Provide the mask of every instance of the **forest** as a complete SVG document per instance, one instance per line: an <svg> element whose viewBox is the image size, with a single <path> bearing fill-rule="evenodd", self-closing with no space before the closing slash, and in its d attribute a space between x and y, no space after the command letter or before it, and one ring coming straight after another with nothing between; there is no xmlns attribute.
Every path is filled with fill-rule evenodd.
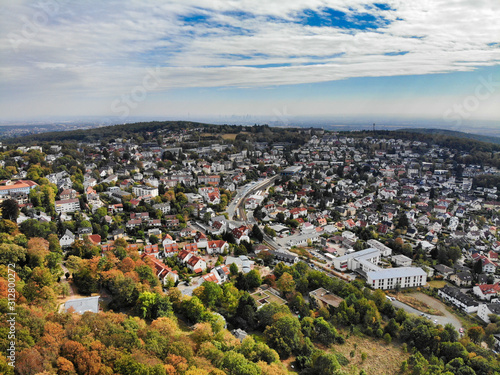
<svg viewBox="0 0 500 375"><path fill-rule="evenodd" d="M108 302L100 313L75 314L58 311L59 296L68 294L61 263L64 256L55 235L49 231L25 232L10 220L1 220L2 241L0 252L0 288L1 298L0 348L5 353L8 347L7 264L16 264L16 374L225 374L244 375L289 373L282 361L291 359L295 369L302 374L341 374L349 359L331 348L345 343L351 335L369 337L375 345L397 345L410 354L400 365L401 373L422 374L494 374L500 370L496 357L490 350L479 346L480 341L491 342L491 334L499 327L471 327L462 338L451 325L437 326L425 318L409 315L402 310L396 310L380 290L372 291L360 281L348 283L311 269L303 261L291 266L279 263L271 274L262 279L257 271L245 276L232 269L231 281L222 285L206 282L194 290L192 297L184 296L174 285L161 288L150 263L141 259L136 251L128 250L119 242L114 250L97 254L88 242L79 243L80 252L67 256L66 264L81 294L100 292L108 295ZM319 308L306 302L304 296L320 286L344 299L337 308ZM248 293L262 283L275 287L289 304L268 303L258 310L255 299ZM241 328L252 334L240 342L227 329ZM0 358L0 373L14 374L5 357Z"/></svg>

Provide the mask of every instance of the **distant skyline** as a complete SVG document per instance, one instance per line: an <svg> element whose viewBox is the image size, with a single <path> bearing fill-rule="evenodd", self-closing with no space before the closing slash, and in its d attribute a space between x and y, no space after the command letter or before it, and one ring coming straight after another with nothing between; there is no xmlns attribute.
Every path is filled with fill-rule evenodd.
<svg viewBox="0 0 500 375"><path fill-rule="evenodd" d="M433 120L455 130L471 131L475 122L500 120L500 2L496 0L423 0L419 1L317 0L273 0L83 1L50 0L18 1L0 0L0 121L14 119L25 120L46 117L72 118L76 116L113 117L119 122L128 122L135 117L163 117L167 119L196 120L242 116L260 117L273 123L286 125L305 117L402 120L410 124Z"/></svg>

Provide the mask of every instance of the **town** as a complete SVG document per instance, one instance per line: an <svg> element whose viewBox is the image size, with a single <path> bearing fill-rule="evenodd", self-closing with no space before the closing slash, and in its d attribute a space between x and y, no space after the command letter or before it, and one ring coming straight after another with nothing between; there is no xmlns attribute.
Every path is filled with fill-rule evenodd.
<svg viewBox="0 0 500 375"><path fill-rule="evenodd" d="M496 181L500 180L498 150L490 163L485 160L478 161L470 152L430 142L366 134L326 132L320 129L300 129L296 139L264 141L249 131L219 136L202 127L183 129L164 129L96 142L34 144L14 147L9 144L2 145L0 200L3 219L14 221L22 233L32 237L57 238L61 251L62 268L51 266L66 285L61 289L68 298L65 307L81 312L108 309L120 311L132 305L112 268L114 263L127 278L135 268L140 280L155 276L166 293L174 287L184 296L202 298L208 284L234 283L238 289L248 291L259 309L267 304L288 304L293 315L300 318L309 315L309 307L339 309L344 299L321 287L309 292L307 286L293 290L282 279L300 264L331 279L385 291L389 305L409 290L424 290L485 326L500 319L500 231L500 204ZM241 338L256 327L236 319L232 324L234 336ZM496 350L500 344L500 334L490 331L491 348ZM265 125L253 128L257 135L271 131ZM463 334L461 323L448 322ZM82 296L81 300L69 298L76 292ZM98 281L96 267L104 267Z"/></svg>

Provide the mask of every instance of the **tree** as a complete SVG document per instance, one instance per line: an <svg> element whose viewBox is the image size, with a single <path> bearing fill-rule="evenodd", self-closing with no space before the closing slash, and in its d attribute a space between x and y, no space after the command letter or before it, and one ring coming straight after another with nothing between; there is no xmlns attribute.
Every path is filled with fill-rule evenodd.
<svg viewBox="0 0 500 375"><path fill-rule="evenodd" d="M257 324L257 318L256 314L257 308L256 303L252 296L251 297L249 293L245 292L239 299L237 308L235 314L235 319L236 323L245 329L254 329Z"/></svg>
<svg viewBox="0 0 500 375"><path fill-rule="evenodd" d="M273 318L285 315L292 315L287 305L279 305L275 302L271 302L266 304L259 309L257 313L257 317L259 325L263 330L268 326L272 325L276 319Z"/></svg>
<svg viewBox="0 0 500 375"><path fill-rule="evenodd" d="M277 282L277 285L281 292L285 294L293 292L295 289L295 282L292 277L288 272L284 272Z"/></svg>
<svg viewBox="0 0 500 375"><path fill-rule="evenodd" d="M223 292L221 286L213 282L204 282L200 287L196 288L193 294L197 296L202 301L205 306L209 308L213 308L217 305L220 305L223 296ZM201 293L194 293L199 289Z"/></svg>
<svg viewBox="0 0 500 375"><path fill-rule="evenodd" d="M252 230L251 235L255 238L260 242L262 242L264 238L264 236L261 230L257 224L254 224L252 228Z"/></svg>
<svg viewBox="0 0 500 375"><path fill-rule="evenodd" d="M227 374L232 375L259 375L261 372L259 368L256 364L251 362L246 359L244 355L233 351L230 351L225 353L221 363L221 367L225 370Z"/></svg>
<svg viewBox="0 0 500 375"><path fill-rule="evenodd" d="M231 275L233 275L233 276L238 274L239 270L237 265L235 264L237 263L232 263L229 268Z"/></svg>
<svg viewBox="0 0 500 375"><path fill-rule="evenodd" d="M291 355L298 352L302 345L303 341L303 337L299 320L293 316L285 315L276 320L276 321L265 329L264 334L269 345L277 351L282 359L288 358Z"/></svg>
<svg viewBox="0 0 500 375"><path fill-rule="evenodd" d="M0 208L2 215L3 218L6 219L13 221L16 221L18 217L19 213L19 207L17 201L13 199L6 199L0 204Z"/></svg>
<svg viewBox="0 0 500 375"><path fill-rule="evenodd" d="M85 295L89 295L98 291L99 289L99 281L97 276L93 274L89 267L82 267L79 271L73 274L73 279L80 293Z"/></svg>
<svg viewBox="0 0 500 375"><path fill-rule="evenodd" d="M262 284L262 280L259 271L255 269L252 270L246 274L247 284L249 289L254 289L258 287Z"/></svg>
<svg viewBox="0 0 500 375"><path fill-rule="evenodd" d="M325 319L321 317L314 320L315 339L322 344L327 346L335 342L338 336L338 334L336 330L331 324L324 320Z"/></svg>
<svg viewBox="0 0 500 375"><path fill-rule="evenodd" d="M137 302L137 307L143 319L150 319L157 318L153 314L154 307L156 306L158 298L157 294L145 291L139 295Z"/></svg>
<svg viewBox="0 0 500 375"><path fill-rule="evenodd" d="M483 269L483 266L482 259L478 259L474 264L473 269L474 273L477 275L481 274Z"/></svg>
<svg viewBox="0 0 500 375"><path fill-rule="evenodd" d="M6 265L9 264L18 264L25 261L26 259L27 250L23 247L19 246L15 244L10 244L4 243L0 245L0 264Z"/></svg>
<svg viewBox="0 0 500 375"><path fill-rule="evenodd" d="M314 362L313 369L313 373L319 375L329 375L338 373L340 369L340 365L335 355L330 353L324 353L319 355Z"/></svg>
<svg viewBox="0 0 500 375"><path fill-rule="evenodd" d="M405 229L409 227L409 223L410 224L407 216L405 212L401 212L397 220L397 228L401 229Z"/></svg>
<svg viewBox="0 0 500 375"><path fill-rule="evenodd" d="M482 327L478 326L475 326L468 329L467 334L474 343L479 344L479 343L484 335L485 333L484 329Z"/></svg>

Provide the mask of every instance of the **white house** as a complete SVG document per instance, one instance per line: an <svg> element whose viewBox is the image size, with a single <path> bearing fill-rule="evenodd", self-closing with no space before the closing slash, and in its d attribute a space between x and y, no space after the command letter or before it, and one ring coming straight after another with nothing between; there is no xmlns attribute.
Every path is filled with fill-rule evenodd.
<svg viewBox="0 0 500 375"><path fill-rule="evenodd" d="M392 253L392 249L383 244L377 240L373 239L367 241L367 244L372 248L378 249L383 257L387 257L391 255Z"/></svg>
<svg viewBox="0 0 500 375"><path fill-rule="evenodd" d="M491 321L489 315L500 315L500 304L498 303L488 303L486 304L480 304L477 311L477 315L486 323L491 323Z"/></svg>
<svg viewBox="0 0 500 375"><path fill-rule="evenodd" d="M60 241L60 246L63 248L71 246L75 241L75 236L72 232L67 229L63 236L60 238L59 243Z"/></svg>
<svg viewBox="0 0 500 375"><path fill-rule="evenodd" d="M158 188L146 186L144 185L140 185L136 186L132 187L133 194L137 197L142 197L149 196L154 197L158 196Z"/></svg>
<svg viewBox="0 0 500 375"><path fill-rule="evenodd" d="M479 303L465 294L461 292L459 288L451 287L447 285L442 288L438 290L438 296L444 300L449 302L455 306L463 310L468 313L478 312Z"/></svg>
<svg viewBox="0 0 500 375"><path fill-rule="evenodd" d="M399 254L397 255L393 255L391 259L397 266L406 267L410 267L412 263L412 259L404 255Z"/></svg>
<svg viewBox="0 0 500 375"><path fill-rule="evenodd" d="M212 241L208 241L207 244L207 253L211 255L214 254L221 254L225 251L229 249L229 245L226 241L220 240L216 240Z"/></svg>
<svg viewBox="0 0 500 375"><path fill-rule="evenodd" d="M497 284L489 284L477 285L473 287L473 292L476 296L482 300L486 300L490 301L492 297L493 298L496 298L500 293L500 286L497 282Z"/></svg>

